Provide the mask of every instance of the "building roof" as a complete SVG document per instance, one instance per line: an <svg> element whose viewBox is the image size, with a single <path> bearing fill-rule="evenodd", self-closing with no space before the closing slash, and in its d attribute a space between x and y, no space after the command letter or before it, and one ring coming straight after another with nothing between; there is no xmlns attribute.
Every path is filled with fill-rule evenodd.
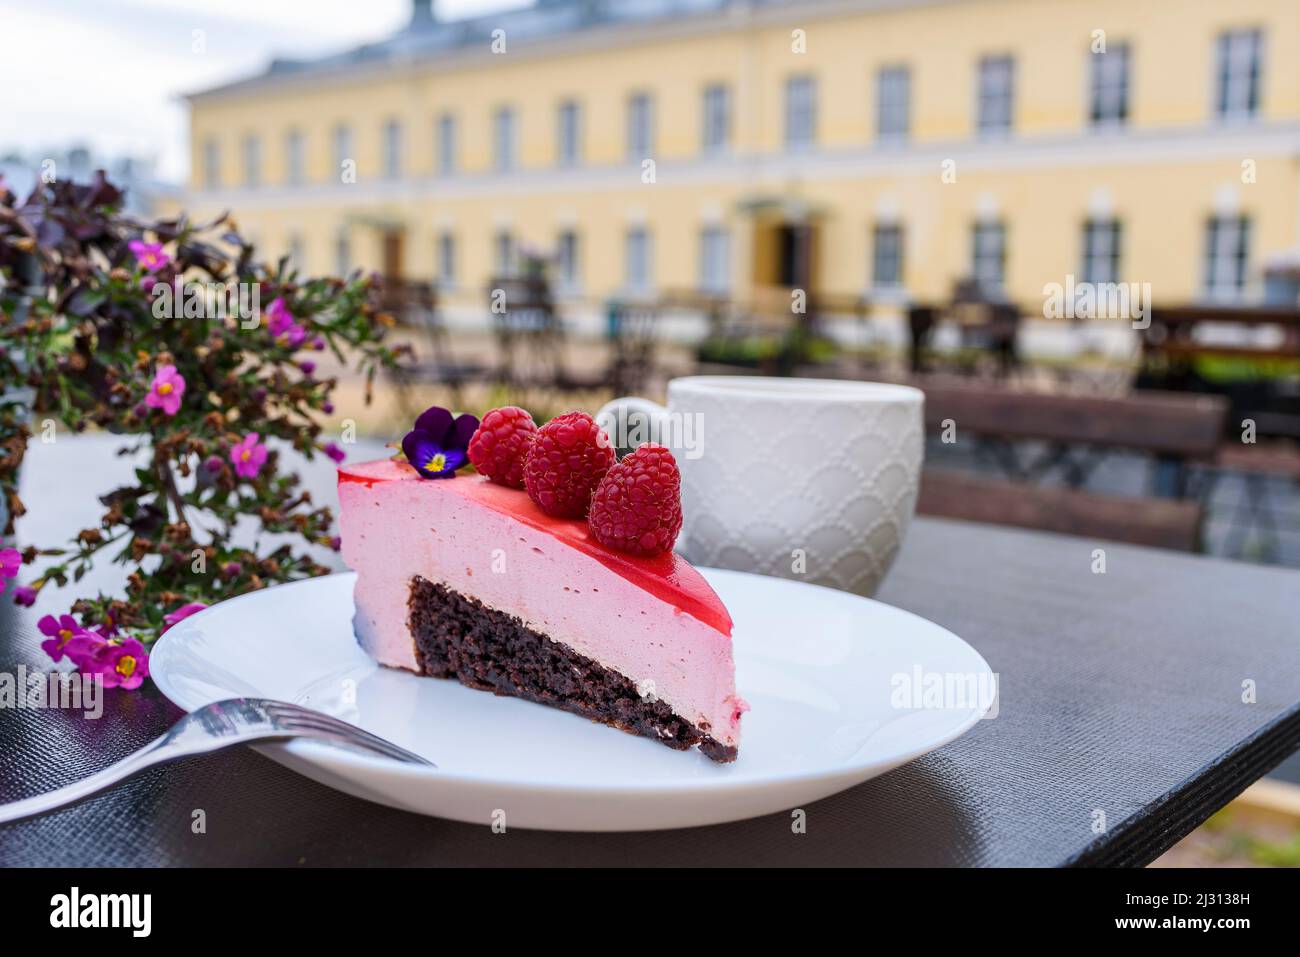
<svg viewBox="0 0 1300 957"><path fill-rule="evenodd" d="M730 8L755 9L796 5L807 0L534 0L533 6L457 20L438 20L432 11L431 0L414 0L412 18L404 29L384 40L323 57L307 59L275 59L262 74L191 94L189 99L258 87L280 78L317 76L373 66L403 65L436 60L440 54L473 49L488 50L497 30L502 30L510 46L567 37L594 29L654 24L719 14Z"/></svg>

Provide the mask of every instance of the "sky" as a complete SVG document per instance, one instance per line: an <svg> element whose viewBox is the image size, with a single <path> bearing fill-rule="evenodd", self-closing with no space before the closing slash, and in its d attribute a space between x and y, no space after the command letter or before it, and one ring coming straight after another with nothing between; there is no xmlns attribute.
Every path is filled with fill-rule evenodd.
<svg viewBox="0 0 1300 957"><path fill-rule="evenodd" d="M180 182L188 173L187 110L181 95L261 71L274 56L300 57L333 52L391 35L409 20L411 0L39 0L0 0L0 33L6 41L0 60L0 158L14 152L40 156L76 145L89 145L99 158L126 156L154 160L160 178ZM529 0L435 0L440 18L450 19L527 5ZM203 52L195 52L195 31L202 31Z"/></svg>

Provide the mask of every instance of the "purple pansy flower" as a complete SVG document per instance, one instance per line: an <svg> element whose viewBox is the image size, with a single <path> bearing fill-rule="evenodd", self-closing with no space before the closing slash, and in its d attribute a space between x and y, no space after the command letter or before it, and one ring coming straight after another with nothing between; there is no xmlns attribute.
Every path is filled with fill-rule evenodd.
<svg viewBox="0 0 1300 957"><path fill-rule="evenodd" d="M246 435L244 439L234 445L230 452L230 460L233 464L236 474L242 478L251 479L256 477L267 457L267 447L261 443L259 433L253 432Z"/></svg>
<svg viewBox="0 0 1300 957"><path fill-rule="evenodd" d="M274 340L279 344L294 348L298 348L306 338L306 330L296 322L295 318L282 297L278 297L269 304L267 311L269 332Z"/></svg>
<svg viewBox="0 0 1300 957"><path fill-rule="evenodd" d="M83 664L83 669L102 676L105 687L119 687L129 690L139 687L149 674L148 653L137 639L129 637L121 641L103 642Z"/></svg>
<svg viewBox="0 0 1300 957"><path fill-rule="evenodd" d="M186 388L186 381L173 364L159 366L149 392L144 400L147 407L160 409L168 416L173 416L179 411L181 400Z"/></svg>
<svg viewBox="0 0 1300 957"><path fill-rule="evenodd" d="M37 591L34 587L28 586L19 586L15 588L13 599L16 605L27 607L34 605L37 597Z"/></svg>
<svg viewBox="0 0 1300 957"><path fill-rule="evenodd" d="M206 604L199 602L191 602L181 606L174 611L164 615L164 619L166 626L162 631L164 632L179 622L206 608Z"/></svg>
<svg viewBox="0 0 1300 957"><path fill-rule="evenodd" d="M346 454L340 446L333 442L329 442L323 448L324 453L336 463L341 463L346 459Z"/></svg>
<svg viewBox="0 0 1300 957"><path fill-rule="evenodd" d="M146 242L139 240L134 240L128 243L129 249L135 256L137 264L149 272L156 272L168 265L171 261L171 257L163 250L163 244Z"/></svg>
<svg viewBox="0 0 1300 957"><path fill-rule="evenodd" d="M44 616L37 623L38 630L49 638L41 643L41 647L54 662L61 661L65 654L72 658L72 650L69 645L74 639L91 637L72 615L64 614L56 618L51 615Z"/></svg>
<svg viewBox="0 0 1300 957"><path fill-rule="evenodd" d="M416 421L413 429L402 439L402 449L408 461L423 478L437 479L454 477L455 471L467 461L467 445L480 424L476 416L466 414L453 418L452 413L445 408L434 406L422 413Z"/></svg>

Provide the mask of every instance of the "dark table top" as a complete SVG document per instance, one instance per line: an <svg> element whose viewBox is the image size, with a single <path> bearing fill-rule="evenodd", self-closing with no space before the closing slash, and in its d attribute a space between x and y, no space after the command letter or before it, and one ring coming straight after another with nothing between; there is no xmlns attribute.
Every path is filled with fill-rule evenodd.
<svg viewBox="0 0 1300 957"><path fill-rule="evenodd" d="M148 772L117 790L43 818L0 827L0 865L409 865L464 864L1005 865L1146 864L1298 747L1300 736L1300 573L1065 537L954 522L917 519L879 598L947 626L977 648L1000 676L999 712L955 742L900 769L807 807L807 832L795 835L785 813L717 827L667 832L583 834L491 830L392 810L332 791L245 749ZM75 780L152 740L180 713L149 685L138 692L108 692L104 716L95 722L61 711L0 709L0 801L13 800ZM0 600L0 671L43 665L32 613ZM1106 572L1093 573L1094 548L1105 547ZM204 811L206 833L191 828L197 810Z"/></svg>

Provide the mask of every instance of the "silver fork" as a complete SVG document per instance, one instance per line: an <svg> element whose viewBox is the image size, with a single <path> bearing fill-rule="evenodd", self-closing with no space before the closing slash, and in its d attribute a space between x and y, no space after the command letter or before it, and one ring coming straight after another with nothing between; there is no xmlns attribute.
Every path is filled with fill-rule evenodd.
<svg viewBox="0 0 1300 957"><path fill-rule="evenodd" d="M189 713L159 738L122 760L82 780L47 793L0 805L0 824L48 812L100 792L145 769L182 758L207 754L237 745L304 738L412 764L436 767L432 762L361 729L325 714L285 702L252 698L236 698L213 703Z"/></svg>

